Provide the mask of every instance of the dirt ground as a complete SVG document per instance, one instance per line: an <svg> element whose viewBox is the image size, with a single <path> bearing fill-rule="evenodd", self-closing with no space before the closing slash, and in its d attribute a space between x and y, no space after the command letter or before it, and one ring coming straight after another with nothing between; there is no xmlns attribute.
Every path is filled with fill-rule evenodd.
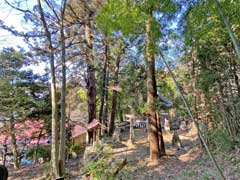
<svg viewBox="0 0 240 180"><path fill-rule="evenodd" d="M173 133L168 131L167 132L163 132L166 149L167 156L161 158L159 165L155 166L149 166L148 162L149 154L149 143L147 139L147 135L144 131L140 129L135 132L136 137L135 142L133 146L129 146L126 140L121 142L126 146L119 149L115 149L115 156L126 157L129 162L122 172L123 179L130 180L130 179L135 180L216 180L220 179L217 172L214 167L212 162L199 146L196 130L193 125L189 131L185 131L179 132L180 138L184 147L182 148L175 147L173 148L171 143L172 139ZM222 169L227 180L240 180L240 152L234 152L230 154L223 154L215 155L217 161Z"/></svg>
<svg viewBox="0 0 240 180"><path fill-rule="evenodd" d="M125 133L121 142L121 146L113 149L113 155L117 158L126 158L128 163L120 173L119 176L123 180L216 180L220 179L212 163L206 154L200 149L197 137L196 129L193 126L189 131L179 132L180 138L184 147L182 148L172 147L171 142L173 133L168 131L163 132L167 155L160 160L159 165L155 166L151 166L148 164L149 152L149 144L146 131L142 129L135 129L135 140L133 146L127 142L129 134ZM228 154L218 154L216 158L224 172L224 174L227 180L240 180L240 153L236 151ZM49 164L42 164L35 166L28 166L22 167L18 170L9 169L9 180L39 180L49 168ZM68 172L73 177L70 179L78 179L79 171L79 165L80 159L70 160L67 166Z"/></svg>

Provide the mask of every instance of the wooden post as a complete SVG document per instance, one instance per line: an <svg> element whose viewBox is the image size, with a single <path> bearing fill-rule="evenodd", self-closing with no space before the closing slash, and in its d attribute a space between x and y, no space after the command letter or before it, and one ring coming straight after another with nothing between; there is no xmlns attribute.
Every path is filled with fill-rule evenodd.
<svg viewBox="0 0 240 180"><path fill-rule="evenodd" d="M134 135L133 122L133 116L130 120L130 134L129 139L133 144L134 139Z"/></svg>
<svg viewBox="0 0 240 180"><path fill-rule="evenodd" d="M96 144L99 144L100 140L100 136L99 138L101 131L100 125L98 128L97 126L96 133Z"/></svg>
<svg viewBox="0 0 240 180"><path fill-rule="evenodd" d="M149 127L149 119L147 117L147 122L146 127L147 125L146 129L147 127L147 132L148 140L148 142L150 137L149 136L150 132Z"/></svg>

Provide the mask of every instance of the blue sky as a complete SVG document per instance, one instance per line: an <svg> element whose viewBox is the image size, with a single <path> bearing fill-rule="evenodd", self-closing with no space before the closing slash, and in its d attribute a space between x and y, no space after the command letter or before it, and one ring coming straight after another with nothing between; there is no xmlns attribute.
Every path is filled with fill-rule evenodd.
<svg viewBox="0 0 240 180"><path fill-rule="evenodd" d="M4 1L2 0L0 3L0 9L1 7L0 16L0 20L4 21L5 25L12 26L19 31L27 31L27 29L31 28L30 26L25 23L24 22L22 17L23 14L13 9L4 3ZM28 49L28 47L21 37L17 37L12 35L12 34L5 30L0 29L0 50L5 47L16 47L20 46L26 49ZM176 42L172 39L168 39L166 43L165 41L164 44L166 44L170 47L170 51L166 52L165 53L172 58L176 59L176 56L181 56L181 52L179 55L179 50L177 50L176 46ZM32 68L34 72L37 73L41 74L45 74L45 64L41 64L40 66L36 66L32 65L27 68ZM172 29L177 29L178 22L182 13L183 13L186 7L183 7L182 12L178 14L176 18L170 25ZM25 0L22 9L26 9L28 6L31 10L36 1L34 0ZM16 1L14 0L9 0L10 3Z"/></svg>
<svg viewBox="0 0 240 180"><path fill-rule="evenodd" d="M3 0L0 3L0 10L1 8L0 15L0 20L4 21L5 24L9 26L12 26L19 31L27 31L27 30L29 27L30 26L25 23L24 24L22 13L19 12L11 8L3 2ZM13 35L9 32L5 30L1 29L0 30L0 50L5 47L12 47L16 48L19 46L23 47L24 49L28 49L28 45L25 43L21 37L17 37ZM45 64L40 64L39 66L33 65L28 66L27 69L32 69L34 73L43 74L45 74ZM31 0L30 1L28 0L27 3L24 3L24 6L32 7L35 1ZM8 2L12 2L12 0L11 0Z"/></svg>

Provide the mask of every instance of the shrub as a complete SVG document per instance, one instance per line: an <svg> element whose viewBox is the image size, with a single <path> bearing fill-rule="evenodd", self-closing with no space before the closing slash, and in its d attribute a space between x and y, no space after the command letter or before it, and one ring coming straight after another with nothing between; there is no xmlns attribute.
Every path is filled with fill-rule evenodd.
<svg viewBox="0 0 240 180"><path fill-rule="evenodd" d="M70 148L70 155L75 158L81 155L82 154L83 154L85 147L83 145L77 144L72 144Z"/></svg>
<svg viewBox="0 0 240 180"><path fill-rule="evenodd" d="M49 159L50 157L50 148L48 147L43 146L39 146L38 148L37 155L38 158L42 157L44 159ZM35 150L36 152L36 147L29 149L26 154L26 158L29 159L34 160Z"/></svg>
<svg viewBox="0 0 240 180"><path fill-rule="evenodd" d="M230 137L224 130L220 129L215 129L217 130L213 130L208 133L208 138L211 146L217 151L223 152L227 152L233 150L234 148L234 143L231 139Z"/></svg>
<svg viewBox="0 0 240 180"><path fill-rule="evenodd" d="M113 178L113 174L110 161L111 161L112 154L110 148L104 148L103 145L99 145L95 148L97 148L96 155L98 157L97 159L92 161L88 163L87 170L91 176L93 180L112 180Z"/></svg>

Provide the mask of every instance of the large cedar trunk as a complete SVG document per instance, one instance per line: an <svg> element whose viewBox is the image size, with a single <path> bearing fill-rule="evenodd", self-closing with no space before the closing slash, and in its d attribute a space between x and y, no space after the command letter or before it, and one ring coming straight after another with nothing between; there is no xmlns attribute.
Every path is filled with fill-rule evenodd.
<svg viewBox="0 0 240 180"><path fill-rule="evenodd" d="M89 2L84 2L85 10L86 12L84 25L85 31L86 51L87 72L87 76L86 83L87 90L88 108L88 123L91 123L95 118L96 120L96 95L95 76L95 69L94 64L93 47L92 41L91 24L90 17L91 13L90 12L87 3ZM93 142L93 132L89 130L88 135L89 137L88 142L91 143Z"/></svg>
<svg viewBox="0 0 240 180"><path fill-rule="evenodd" d="M154 56L152 51L151 32L151 21L149 18L146 23L146 50L147 70L147 97L148 111L150 131L149 137L150 145L150 161L153 163L157 163L161 155L159 143L159 136L158 131L159 133L158 126L158 119L156 115L156 112L154 100L156 98L157 94L156 88L155 69L155 61Z"/></svg>
<svg viewBox="0 0 240 180"><path fill-rule="evenodd" d="M95 78L95 70L93 66L89 65L87 71L87 88L88 104L88 113L89 117L88 119L88 123L92 122L96 117L96 95Z"/></svg>
<svg viewBox="0 0 240 180"><path fill-rule="evenodd" d="M104 123L103 119L104 109L105 99L106 101L107 85L106 87L107 81L106 83L107 79L107 75L108 61L109 57L108 56L108 47L107 42L105 42L105 46L104 59L104 66L102 80L102 85L101 89L102 87L101 101L100 105L99 118L102 124L103 123Z"/></svg>
<svg viewBox="0 0 240 180"><path fill-rule="evenodd" d="M102 121L105 126L107 127L108 125L108 107L109 109L108 100L108 96L109 98L108 93L109 77L109 69L107 66L106 77L106 88L105 97L103 109L103 116L102 114L103 119ZM107 134L107 131L106 132Z"/></svg>
<svg viewBox="0 0 240 180"><path fill-rule="evenodd" d="M95 79L95 70L93 66L89 65L88 64L87 75L87 88L88 106L88 123L91 123L96 117L96 96ZM93 133L92 131L88 131L89 140L88 141L89 144L93 143Z"/></svg>
<svg viewBox="0 0 240 180"><path fill-rule="evenodd" d="M115 128L115 120L117 108L117 98L118 94L117 94L118 92L117 91L113 91L112 100L112 106L111 117L110 117L108 133L111 137L113 133ZM122 52L121 51L117 58L116 63L114 78L114 87L118 86L119 82L118 78L119 74L119 67L121 59Z"/></svg>
<svg viewBox="0 0 240 180"><path fill-rule="evenodd" d="M109 123L108 135L111 136L112 136L113 133L115 128L115 120L117 104L117 92L113 91L112 102L112 108L111 115Z"/></svg>
<svg viewBox="0 0 240 180"><path fill-rule="evenodd" d="M14 126L14 121L12 117L10 120L10 131L11 141L12 151L14 159L14 168L16 168L14 169L19 168L18 153L16 141L15 131Z"/></svg>

